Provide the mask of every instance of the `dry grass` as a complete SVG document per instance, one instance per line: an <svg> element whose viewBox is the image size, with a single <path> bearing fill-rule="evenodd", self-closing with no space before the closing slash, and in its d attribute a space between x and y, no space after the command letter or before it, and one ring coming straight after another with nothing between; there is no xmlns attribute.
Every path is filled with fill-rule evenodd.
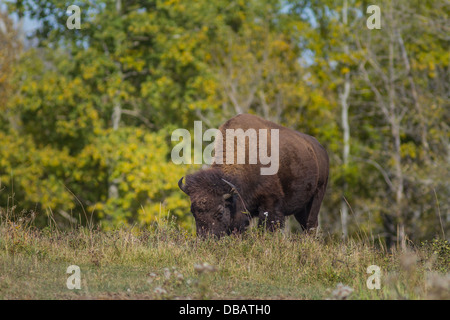
<svg viewBox="0 0 450 320"><path fill-rule="evenodd" d="M75 228L69 231L61 231L54 227L39 230L24 222L20 223L3 220L0 226L0 299L329 299L449 299L449 242L438 241L411 248L406 252L386 249L364 239L343 241L329 237L317 238L310 236L278 232L269 234L253 228L243 236L199 241L189 233L178 229L174 223L165 221L148 229L120 229L108 232L95 229ZM66 272L68 265L78 265L81 269L81 290L69 290L65 284L69 276ZM369 275L366 268L374 264L381 268L381 290L368 290L366 283Z"/></svg>

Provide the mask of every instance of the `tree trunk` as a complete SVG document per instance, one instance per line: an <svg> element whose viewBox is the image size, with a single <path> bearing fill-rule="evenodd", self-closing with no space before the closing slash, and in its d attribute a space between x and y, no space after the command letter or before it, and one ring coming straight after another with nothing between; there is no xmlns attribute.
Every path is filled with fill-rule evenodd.
<svg viewBox="0 0 450 320"><path fill-rule="evenodd" d="M389 117L388 121L391 127L391 132L394 144L394 164L395 186L395 213L397 228L397 244L400 239L403 247L405 235L404 224L402 211L403 207L402 205L404 193L404 180L402 167L401 152L400 122L401 120L396 103L395 80L396 78L394 61L395 55L395 46L396 40L395 29L395 21L393 5L391 4L389 9L389 17L392 25L389 29L388 61L388 97Z"/></svg>
<svg viewBox="0 0 450 320"><path fill-rule="evenodd" d="M120 123L122 114L122 108L119 96L119 90L117 93L117 99L116 99L111 118L113 131L118 131ZM117 178L109 182L108 191L108 199L118 198L119 196L118 183ZM121 0L116 0L115 4L117 15L121 16L122 5ZM119 72L121 72L120 65L119 66ZM111 171L108 175L111 176Z"/></svg>
<svg viewBox="0 0 450 320"><path fill-rule="evenodd" d="M340 94L341 114L341 121L343 133L343 166L344 170L347 169L348 164L349 160L350 148L350 128L348 118L348 112L349 106L348 101L350 93L350 71L345 74L344 86L343 90ZM347 190L347 183L345 180L343 187L343 192L341 202L341 214L342 236L347 239L348 236L348 206L344 198ZM343 24L347 27L347 1L345 0L343 8ZM344 47L344 53L349 55L349 48L347 44Z"/></svg>

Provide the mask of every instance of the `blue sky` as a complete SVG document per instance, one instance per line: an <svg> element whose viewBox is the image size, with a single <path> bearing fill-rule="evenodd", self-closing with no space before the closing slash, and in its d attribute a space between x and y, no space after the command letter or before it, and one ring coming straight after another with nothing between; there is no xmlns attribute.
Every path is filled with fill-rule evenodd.
<svg viewBox="0 0 450 320"><path fill-rule="evenodd" d="M37 20L31 19L28 17L24 17L23 26L23 30L25 34L28 34L33 31L39 26L39 22ZM7 0L0 0L0 10L5 11L6 9L6 3L10 2L11 3L15 1ZM14 12L10 14L10 16L16 25L18 22L18 15Z"/></svg>

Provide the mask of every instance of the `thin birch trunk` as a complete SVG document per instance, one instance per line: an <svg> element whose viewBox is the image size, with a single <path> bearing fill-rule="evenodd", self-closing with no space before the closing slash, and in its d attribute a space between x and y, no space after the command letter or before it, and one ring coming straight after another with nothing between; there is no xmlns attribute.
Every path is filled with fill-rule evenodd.
<svg viewBox="0 0 450 320"><path fill-rule="evenodd" d="M343 91L340 93L341 115L341 121L343 132L343 167L347 168L349 160L350 148L350 129L348 117L348 112L349 106L348 101L350 93L350 74L349 72L345 74L344 85ZM343 186L343 193L341 201L341 214L342 236L347 239L348 236L348 206L344 198L346 192L348 187L346 180ZM345 0L343 8L343 24L347 27L347 0ZM346 43L344 46L344 53L349 55L349 48Z"/></svg>

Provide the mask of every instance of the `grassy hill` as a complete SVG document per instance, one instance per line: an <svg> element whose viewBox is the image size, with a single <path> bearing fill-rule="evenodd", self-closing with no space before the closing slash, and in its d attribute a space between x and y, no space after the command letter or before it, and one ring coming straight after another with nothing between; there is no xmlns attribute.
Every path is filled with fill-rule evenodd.
<svg viewBox="0 0 450 320"><path fill-rule="evenodd" d="M250 229L245 235L212 239L199 240L185 231L179 229L175 223L164 221L147 229L123 228L112 231L103 231L93 228L75 228L64 232L53 226L40 230L21 222L2 221L0 228L0 299L7 299L449 299L449 268L450 246L447 241L436 240L418 245L410 244L406 250L388 249L368 237L346 241L328 236L310 236L283 232L267 233L257 229ZM67 281L71 274L66 271L71 264L80 267L81 289L68 290ZM367 281L372 274L366 271L371 264L380 267L380 289L368 290Z"/></svg>

